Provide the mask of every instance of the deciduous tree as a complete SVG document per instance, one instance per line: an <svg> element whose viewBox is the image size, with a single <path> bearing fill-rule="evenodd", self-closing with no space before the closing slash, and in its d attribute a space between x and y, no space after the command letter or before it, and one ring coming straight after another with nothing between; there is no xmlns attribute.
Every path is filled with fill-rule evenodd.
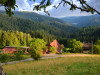
<svg viewBox="0 0 100 75"><path fill-rule="evenodd" d="M70 42L68 47L72 49L74 51L72 52L78 53L76 52L81 52L82 50L83 44L79 41L75 40L77 39L72 39Z"/></svg>
<svg viewBox="0 0 100 75"><path fill-rule="evenodd" d="M30 56L36 60L42 57L43 53L43 50L47 49L46 48L46 42L44 40L40 39L35 39L31 41L30 46L31 49L29 53L32 55Z"/></svg>
<svg viewBox="0 0 100 75"><path fill-rule="evenodd" d="M94 48L94 53L96 54L100 54L100 40L96 41L93 48Z"/></svg>

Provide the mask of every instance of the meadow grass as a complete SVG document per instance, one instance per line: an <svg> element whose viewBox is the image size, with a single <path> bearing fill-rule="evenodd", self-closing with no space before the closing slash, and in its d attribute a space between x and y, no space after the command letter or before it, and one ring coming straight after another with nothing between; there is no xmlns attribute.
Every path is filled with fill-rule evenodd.
<svg viewBox="0 0 100 75"><path fill-rule="evenodd" d="M23 62L15 64L7 65L5 65L3 66L4 70L7 74L8 75L100 75L100 56L90 56L88 57L67 57L59 58L49 59L34 61Z"/></svg>

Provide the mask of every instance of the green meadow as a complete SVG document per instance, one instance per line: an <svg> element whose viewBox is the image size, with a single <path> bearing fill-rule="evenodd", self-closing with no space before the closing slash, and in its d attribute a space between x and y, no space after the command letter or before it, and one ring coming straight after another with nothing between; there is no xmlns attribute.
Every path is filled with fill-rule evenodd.
<svg viewBox="0 0 100 75"><path fill-rule="evenodd" d="M100 56L88 56L86 57L67 57L59 58L47 59L43 60L31 61L18 63L14 64L6 65L3 66L4 70L7 74L8 75L100 75Z"/></svg>

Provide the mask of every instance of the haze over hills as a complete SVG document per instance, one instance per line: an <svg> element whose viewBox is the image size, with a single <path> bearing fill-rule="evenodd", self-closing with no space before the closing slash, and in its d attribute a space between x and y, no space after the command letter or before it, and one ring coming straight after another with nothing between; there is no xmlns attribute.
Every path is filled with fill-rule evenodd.
<svg viewBox="0 0 100 75"><path fill-rule="evenodd" d="M69 36L69 34L77 30L77 28L73 26L72 26L64 21L63 21L59 19L49 17L40 15L35 13L23 12L15 12L15 15L14 16L9 18L8 16L4 14L6 12L2 11L0 13L2 13L0 16L0 29L5 30L16 30L24 32L38 31L42 32L40 31L43 31L50 34L61 37L65 37Z"/></svg>
<svg viewBox="0 0 100 75"><path fill-rule="evenodd" d="M81 28L84 27L95 26L100 25L100 15L96 14L95 15L87 16L82 16L74 17L70 17L60 18L63 20L73 25L74 26Z"/></svg>

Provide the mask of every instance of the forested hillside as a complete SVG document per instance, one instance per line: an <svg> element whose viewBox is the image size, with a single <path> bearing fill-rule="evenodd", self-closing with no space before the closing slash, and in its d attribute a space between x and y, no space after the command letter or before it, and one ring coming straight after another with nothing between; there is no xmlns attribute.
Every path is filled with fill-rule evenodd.
<svg viewBox="0 0 100 75"><path fill-rule="evenodd" d="M14 12L14 16L17 17L18 17L29 20L41 23L47 25L52 26L67 32L73 32L78 28L76 28L68 23L62 20L55 18L54 18L47 16L40 15L36 13L30 12ZM0 11L0 13L4 13L2 14L6 13L4 11Z"/></svg>
<svg viewBox="0 0 100 75"><path fill-rule="evenodd" d="M6 14L5 16L4 13L2 10L0 13L3 13L3 14L0 15L0 29L5 30L16 30L24 32L41 31L39 32L44 31L45 33L49 33L49 34L61 37L68 37L70 33L71 33L77 30L77 28L72 26L69 24L63 21L58 19L45 16L39 15L34 13L24 12L25 13L21 12L15 12L15 16L16 16L18 17L14 17L14 16L9 18ZM37 18L39 19L36 19Z"/></svg>
<svg viewBox="0 0 100 75"><path fill-rule="evenodd" d="M80 28L84 27L95 26L100 25L100 15L96 14L97 15L85 16L74 17L70 17L60 18L63 20L75 26Z"/></svg>
<svg viewBox="0 0 100 75"><path fill-rule="evenodd" d="M14 16L22 18L27 19L34 21L41 22L49 24L50 23L56 23L64 25L71 25L66 22L62 20L55 18L43 15L40 15L36 13L32 12L16 12L18 11L14 12ZM5 14L5 12L4 11L0 11L0 13Z"/></svg>
<svg viewBox="0 0 100 75"><path fill-rule="evenodd" d="M72 26L67 26L59 25L58 27L51 25L50 25L43 23L32 21L33 20L24 19L16 17L8 17L7 15L1 14L0 15L0 29L5 30L15 30L13 31L19 30L17 31L28 32L26 33L34 31L41 31L39 32L44 31L46 33L47 33L57 36L61 37L65 37L69 36L69 32L70 33L77 29L78 28L76 28Z"/></svg>
<svg viewBox="0 0 100 75"><path fill-rule="evenodd" d="M100 26L91 27L93 26L89 27L86 27L79 30L71 35L70 38L74 38L81 41L85 42L89 42L94 41L94 42L100 39Z"/></svg>
<svg viewBox="0 0 100 75"><path fill-rule="evenodd" d="M81 24L80 26L82 27L81 25L83 25L83 24L87 26L91 25L95 26L96 27L87 27L80 29L77 28L70 25L63 21L58 19L45 16L39 15L34 13L24 12L15 12L15 16L16 16L18 17L11 16L13 17L8 17L8 16L4 14L0 14L0 29L3 30L8 31L6 30L16 31L20 31L25 33L25 32L30 34L32 37L33 38L39 38L43 39L49 43L54 39L62 40L62 41L66 39L75 39L85 42L91 42L92 40L95 41L99 39L100 37L100 33L99 35L100 30L99 21L100 23L99 19L100 19L99 15L89 16L86 17L86 16L79 18L81 17L75 17L80 19L76 19L76 22L81 22L78 24ZM71 22L70 20L72 19L73 20L72 24L73 23L75 18L69 18L68 20ZM94 25L99 25L97 26ZM2 13L4 13L3 11ZM39 19L36 19L37 18Z"/></svg>

